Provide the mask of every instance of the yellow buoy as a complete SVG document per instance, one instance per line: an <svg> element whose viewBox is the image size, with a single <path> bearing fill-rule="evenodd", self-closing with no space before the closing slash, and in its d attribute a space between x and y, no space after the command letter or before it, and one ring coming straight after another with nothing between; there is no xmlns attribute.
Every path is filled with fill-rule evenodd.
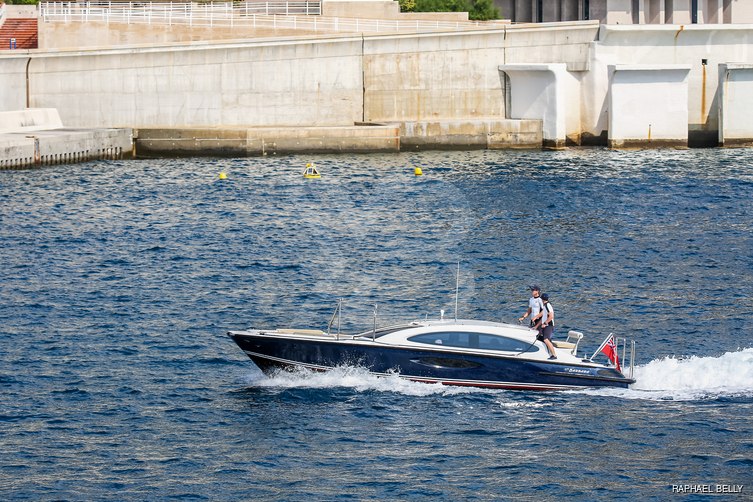
<svg viewBox="0 0 753 502"><path fill-rule="evenodd" d="M321 177L316 167L313 163L307 163L306 168L303 173L303 177L307 179L317 179Z"/></svg>
<svg viewBox="0 0 753 502"><path fill-rule="evenodd" d="M422 170L420 167L416 167L414 170L414 175L417 176L422 176L423 174Z"/></svg>
<svg viewBox="0 0 753 502"><path fill-rule="evenodd" d="M227 176L225 172L220 172L219 174L219 178L220 180L224 180L228 177Z"/></svg>

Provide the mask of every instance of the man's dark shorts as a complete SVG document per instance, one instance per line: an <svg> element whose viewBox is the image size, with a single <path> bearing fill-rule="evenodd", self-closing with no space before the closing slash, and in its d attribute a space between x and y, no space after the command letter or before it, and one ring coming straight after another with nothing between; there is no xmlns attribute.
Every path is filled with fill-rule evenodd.
<svg viewBox="0 0 753 502"><path fill-rule="evenodd" d="M555 327L550 324L543 328L544 329L539 329L540 339L542 340L547 339L551 340L553 334L554 328Z"/></svg>

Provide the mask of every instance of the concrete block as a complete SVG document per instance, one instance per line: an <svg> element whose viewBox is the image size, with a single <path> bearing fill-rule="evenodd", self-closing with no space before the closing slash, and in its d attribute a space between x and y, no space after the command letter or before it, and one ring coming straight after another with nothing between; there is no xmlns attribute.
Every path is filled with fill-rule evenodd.
<svg viewBox="0 0 753 502"><path fill-rule="evenodd" d="M323 0L321 8L322 12L322 16L331 17L351 18L374 19L396 19L400 17L400 7L398 1L388 0L349 0L345 1L331 0Z"/></svg>
<svg viewBox="0 0 753 502"><path fill-rule="evenodd" d="M36 109L28 109L0 112L0 134L11 132L28 132L54 129L64 127L57 110L53 108L38 108Z"/></svg>
<svg viewBox="0 0 753 502"><path fill-rule="evenodd" d="M400 125L401 145L401 150L432 149L440 148L453 149L467 149L480 148L487 149L524 148L542 148L541 120L482 119L482 120L430 121L405 122Z"/></svg>
<svg viewBox="0 0 753 502"><path fill-rule="evenodd" d="M33 137L26 137L21 135L19 136L0 136L0 169L9 169L22 167L33 166L35 158L35 146Z"/></svg>
<svg viewBox="0 0 753 502"><path fill-rule="evenodd" d="M687 65L609 65L610 82L608 102L609 120L608 146L615 148L642 146L688 146L688 77L691 67Z"/></svg>
<svg viewBox="0 0 753 502"><path fill-rule="evenodd" d="M220 128L139 128L136 144L137 151L140 156L157 156L168 155L191 156L199 155L220 156L243 156L285 153L300 153L369 152L396 152L400 150L399 128L394 125L366 124L337 127L296 127Z"/></svg>
<svg viewBox="0 0 753 502"><path fill-rule="evenodd" d="M723 146L748 146L753 145L753 120L751 120L751 110L753 110L753 63L727 63L719 65L718 105L719 123L719 144Z"/></svg>

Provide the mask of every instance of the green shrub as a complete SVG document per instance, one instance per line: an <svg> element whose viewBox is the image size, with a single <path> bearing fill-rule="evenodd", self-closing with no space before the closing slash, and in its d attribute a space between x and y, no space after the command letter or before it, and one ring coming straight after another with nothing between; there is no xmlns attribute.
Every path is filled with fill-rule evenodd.
<svg viewBox="0 0 753 502"><path fill-rule="evenodd" d="M399 0L400 6L402 12L468 12L470 20L485 20L498 19L500 15L499 11L493 5L493 0Z"/></svg>

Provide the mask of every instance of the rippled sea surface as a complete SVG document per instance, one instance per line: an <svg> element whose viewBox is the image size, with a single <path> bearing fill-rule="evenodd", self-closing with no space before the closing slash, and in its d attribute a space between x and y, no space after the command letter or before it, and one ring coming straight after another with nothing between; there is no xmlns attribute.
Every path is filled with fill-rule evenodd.
<svg viewBox="0 0 753 502"><path fill-rule="evenodd" d="M614 151L578 149L554 152L475 152L99 162L0 174L0 498L16 500L258 500L318 500L669 499L685 484L707 490L743 488L725 499L752 499L753 491L753 150ZM592 352L608 332L637 339L637 382L631 389L545 393L451 388L370 376L357 368L342 368L326 374L286 373L265 377L225 335L226 330L253 327L325 328L338 298L345 298L345 330L368 329L376 303L382 320L420 318L454 310L455 269L460 262L459 317L513 321L527 308L527 284L540 283L556 307L559 336L574 328L585 332L584 349ZM310 160L323 172L321 180L304 180L300 173Z"/></svg>

